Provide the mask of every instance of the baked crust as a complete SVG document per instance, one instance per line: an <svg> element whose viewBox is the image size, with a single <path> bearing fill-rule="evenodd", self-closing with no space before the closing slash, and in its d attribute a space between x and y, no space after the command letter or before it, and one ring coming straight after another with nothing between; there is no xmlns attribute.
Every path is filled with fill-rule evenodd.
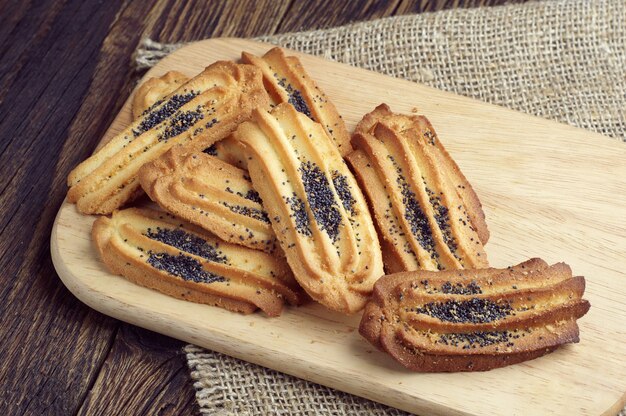
<svg viewBox="0 0 626 416"><path fill-rule="evenodd" d="M135 92L132 103L132 113L133 119L137 119L145 113L151 110L151 107L161 104L163 99L172 93L190 79L188 76L178 71L170 71L161 76L150 78L141 84Z"/></svg>
<svg viewBox="0 0 626 416"><path fill-rule="evenodd" d="M170 71L161 77L155 78L151 78L141 85L135 93L133 101L133 117L137 118L154 106L161 104L163 98L170 94L190 79L187 76L177 71ZM239 168L245 170L247 165L243 147L229 136L214 143L202 151Z"/></svg>
<svg viewBox="0 0 626 416"><path fill-rule="evenodd" d="M354 313L362 308L371 292L374 283L383 273L381 252L376 233L363 196L354 178L322 126L299 112L291 104L279 104L270 112L254 110L252 121L243 123L233 135L243 144L249 157L248 170L254 186L263 200L275 233L297 280L312 298L331 309L345 313Z"/></svg>
<svg viewBox="0 0 626 416"><path fill-rule="evenodd" d="M247 170L247 159L243 145L236 140L231 136L229 136L224 139L217 142L205 149L204 153L215 157L242 170Z"/></svg>
<svg viewBox="0 0 626 416"><path fill-rule="evenodd" d="M133 282L177 298L211 305L246 314L261 308L268 316L279 316L285 302L294 305L302 303L303 295L284 259L255 250L224 242L192 225L164 212L148 209L129 208L125 210L115 211L110 218L103 216L94 221L92 236L102 260L113 273L121 275Z"/></svg>
<svg viewBox="0 0 626 416"><path fill-rule="evenodd" d="M473 206L467 206L457 190L470 187L456 182L448 170L454 168L443 160L448 159L437 145L439 141L431 127L424 118L392 114L387 106L382 105L364 117L357 127L352 139L355 150L347 158L368 198L381 237L386 271L392 273L407 270L438 270L468 268L479 268L488 266L487 257L477 229L471 221Z"/></svg>
<svg viewBox="0 0 626 416"><path fill-rule="evenodd" d="M273 104L288 103L292 104L296 109L322 125L326 132L332 139L342 156L347 155L352 149L350 143L350 136L342 119L334 105L316 83L306 72L298 58L294 56L286 56L285 51L278 46L265 53L261 58L246 52L242 52L242 62L254 65L262 70L265 87L273 100Z"/></svg>
<svg viewBox="0 0 626 416"><path fill-rule="evenodd" d="M258 193L253 188L248 173L203 152L188 153L182 146L175 146L165 154L152 162L146 164L139 170L139 180L145 192L166 211L197 225L226 241L269 252L273 252L277 246L275 237L268 217Z"/></svg>
<svg viewBox="0 0 626 416"><path fill-rule="evenodd" d="M200 74L183 85L147 114L136 120L126 129L72 171L68 178L68 201L76 204L79 211L86 214L109 213L131 200L141 192L137 174L142 165L156 159L176 144L183 144L189 151L202 150L228 135L243 121L249 119L252 109L257 107L266 108L269 104L269 98L263 87L261 72L251 65L238 65L228 61L218 61L208 67Z"/></svg>
<svg viewBox="0 0 626 416"><path fill-rule="evenodd" d="M372 298L365 309L359 329L360 333L374 345L411 370L426 372L483 371L535 358L552 351L562 344L579 341L577 320L589 310L589 301L582 299L586 283L583 277L572 277L571 269L562 262L551 266L539 259L532 259L518 265L504 269L493 268L435 272L429 271L402 272L385 276L376 283Z"/></svg>
<svg viewBox="0 0 626 416"><path fill-rule="evenodd" d="M417 115L404 115L394 114L388 105L382 103L371 112L364 116L355 129L355 134L364 134L370 131L377 122L383 120L392 120L401 125L413 122L423 136L428 136L429 142L433 147L431 150L436 157L446 175L454 186L458 195L462 200L467 209L467 213L473 226L476 230L483 245L486 245L489 239L489 233L481 203L475 191L454 160L447 151L440 140L431 124L425 116Z"/></svg>

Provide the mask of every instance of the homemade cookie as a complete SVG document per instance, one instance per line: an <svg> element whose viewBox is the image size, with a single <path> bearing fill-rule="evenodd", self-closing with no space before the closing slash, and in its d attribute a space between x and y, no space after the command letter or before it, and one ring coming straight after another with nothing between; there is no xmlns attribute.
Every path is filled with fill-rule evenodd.
<svg viewBox="0 0 626 416"><path fill-rule="evenodd" d="M228 61L219 61L209 66L200 74L179 88L162 103L134 122L71 172L68 178L68 201L76 204L81 213L110 213L138 195L140 189L137 173L141 166L159 157L175 144L184 144L189 151L202 150L231 133L239 123L249 118L253 108L269 106L269 98L263 87L261 73L257 68L249 65L238 65Z"/></svg>
<svg viewBox="0 0 626 416"><path fill-rule="evenodd" d="M229 310L249 314L259 308L269 316L279 316L285 301L294 306L302 301L302 294L283 258L224 242L169 214L155 210L131 208L114 212L111 217L99 217L93 224L92 235L101 258L112 272L123 276L137 284L148 287L177 298L221 307Z"/></svg>
<svg viewBox="0 0 626 416"><path fill-rule="evenodd" d="M294 56L286 56L283 49L276 47L269 51L260 58L246 52L242 52L242 62L252 64L261 69L263 73L265 86L275 104L284 103L290 103L299 111L314 121L320 123L334 142L343 157L351 151L350 136L341 117L332 103L324 92L320 89L312 78L307 74L298 58Z"/></svg>
<svg viewBox="0 0 626 416"><path fill-rule="evenodd" d="M324 128L288 104L280 104L270 112L254 110L252 121L243 123L233 135L243 144L249 157L248 168L252 182L262 199L277 237L297 280L312 298L331 309L346 313L352 313L362 308L371 292L374 283L383 273L381 253L376 233L364 199L353 177Z"/></svg>
<svg viewBox="0 0 626 416"><path fill-rule="evenodd" d="M566 343L579 342L579 332L576 320L589 310L589 302L582 298L586 283L583 277L572 277L571 269L562 262L549 267L541 259L532 259L516 266L507 268L433 272L423 271L404 272L385 276L376 283L372 299L365 308L359 330L362 335L378 348L388 353L402 365L414 371L429 372L482 371L504 366L539 357Z"/></svg>
<svg viewBox="0 0 626 416"><path fill-rule="evenodd" d="M247 157L246 157L243 145L230 136L217 142L205 149L203 152L209 155L214 156L223 161L239 168L243 170L247 170Z"/></svg>
<svg viewBox="0 0 626 416"><path fill-rule="evenodd" d="M226 241L269 252L273 252L276 247L276 241L268 215L261 204L259 194L253 189L248 173L205 153L199 152L187 153L182 146L177 145L157 159L143 166L139 172L139 180L145 192L166 211L195 224L211 232Z"/></svg>
<svg viewBox="0 0 626 416"><path fill-rule="evenodd" d="M387 273L409 270L434 270L487 267L488 263L480 234L488 235L480 203L471 187L464 178L437 138L432 127L424 117L397 115L390 112L384 104L365 117L358 126L352 139L355 150L347 158L367 196L375 218L382 242L384 260ZM462 195L471 196L471 204L467 203ZM471 218L482 219L475 224Z"/></svg>
<svg viewBox="0 0 626 416"><path fill-rule="evenodd" d="M154 77L147 80L143 83L139 87L135 92L132 103L132 114L134 119L138 118L144 114L151 111L155 107L163 103L163 99L172 93L185 83L189 81L189 77L182 73L177 71L170 71L160 77Z"/></svg>
<svg viewBox="0 0 626 416"><path fill-rule="evenodd" d="M133 115L135 119L140 116L145 112L162 103L162 99L178 88L182 83L187 82L189 78L185 75L176 71L170 71L161 77L155 78L151 78L141 85L135 93L133 101ZM203 151L241 169L246 169L246 160L242 150L242 146L230 137L227 137L216 142L205 149Z"/></svg>

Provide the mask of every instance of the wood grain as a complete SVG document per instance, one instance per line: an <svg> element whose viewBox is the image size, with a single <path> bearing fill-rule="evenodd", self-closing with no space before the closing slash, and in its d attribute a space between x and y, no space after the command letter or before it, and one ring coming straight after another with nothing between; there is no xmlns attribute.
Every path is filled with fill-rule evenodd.
<svg viewBox="0 0 626 416"><path fill-rule="evenodd" d="M55 214L54 206L63 200L64 175L55 175L63 147L63 137L89 87L89 72L95 67L97 54L108 24L114 19L116 3L95 5L78 2L70 4L59 2L31 5L25 1L0 6L4 33L0 48L2 52L0 86L0 150L0 264L3 278L0 284L0 314L2 321L0 328L0 414L69 414L77 409L108 351L116 321L83 307L66 289L59 285L49 255L49 236Z"/></svg>
<svg viewBox="0 0 626 416"><path fill-rule="evenodd" d="M242 316L211 307L176 300L110 275L98 260L88 235L93 217L79 215L73 205L63 204L52 235L54 264L67 287L88 305L117 318L231 355L414 412L440 414L597 414L618 409L625 399L626 333L623 328L626 306L626 276L622 269L626 237L626 197L626 184L617 178L626 177L623 146L602 136L403 81L303 55L304 64L332 99L351 129L361 116L383 100L398 112L409 112L416 104L430 119L444 142L482 198L492 234L487 250L492 265L503 267L537 255L550 262L567 261L575 272L587 277L587 296L593 308L581 321L581 342L531 362L485 373L467 374L410 374L361 339L355 330L359 316L341 317L315 305L289 310L278 319L268 319L260 315ZM216 59L235 59L243 48L261 55L267 46L234 39L217 39L189 45L164 60L148 74L156 76L172 68L193 74ZM106 134L104 140L125 126L130 118L128 101ZM581 198L580 189L594 189Z"/></svg>
<svg viewBox="0 0 626 416"><path fill-rule="evenodd" d="M180 415L182 408L195 413L198 409L194 396L180 393L189 390L189 371L183 351L179 347L179 342L173 339L164 340L161 335L124 324L117 332L113 345L93 387L87 396L78 413L80 415L116 415L129 414L127 409L133 409L133 414L157 415ZM121 399L119 393L124 391L124 395ZM177 352L172 355L172 349Z"/></svg>

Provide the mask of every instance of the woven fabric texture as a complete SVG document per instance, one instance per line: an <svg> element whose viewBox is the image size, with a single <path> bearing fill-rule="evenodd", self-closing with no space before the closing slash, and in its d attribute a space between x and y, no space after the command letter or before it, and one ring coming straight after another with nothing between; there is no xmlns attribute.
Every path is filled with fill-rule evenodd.
<svg viewBox="0 0 626 416"><path fill-rule="evenodd" d="M602 1L566 0L537 2L488 8L457 10L389 18L329 29L261 37L259 40L397 77L419 82L441 89L598 132L626 142L626 3L622 0ZM370 401L298 379L191 345L185 348L201 411L207 414L273 414L306 415L374 414L397 415L406 413ZM147 40L136 53L137 67L148 67L181 45L166 45Z"/></svg>

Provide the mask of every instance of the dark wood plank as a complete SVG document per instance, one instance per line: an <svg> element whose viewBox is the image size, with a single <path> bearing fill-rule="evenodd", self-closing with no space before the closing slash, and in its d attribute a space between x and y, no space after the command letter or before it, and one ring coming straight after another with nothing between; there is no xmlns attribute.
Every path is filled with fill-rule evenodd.
<svg viewBox="0 0 626 416"><path fill-rule="evenodd" d="M176 42L196 40L211 37L250 37L274 33L289 5L288 1L265 0L252 2L244 0L221 0L208 2L199 0L184 1L168 0L168 10L166 14L161 13L161 17L165 15L166 19L162 24L152 26L149 22L161 11L155 8L151 13L155 16L149 17L145 32L155 39L162 41L172 41Z"/></svg>
<svg viewBox="0 0 626 416"><path fill-rule="evenodd" d="M184 353L180 347L180 342L130 325L123 325L118 332L111 350L93 387L78 414L83 415L120 415L124 414L141 415L177 415L197 413L199 411L192 388Z"/></svg>
<svg viewBox="0 0 626 416"><path fill-rule="evenodd" d="M33 4L16 2L6 5L19 19L10 23L1 40L2 62L0 77L0 231L0 265L4 278L0 282L0 314L2 321L0 328L0 389L0 414L69 414L75 412L83 401L83 396L95 377L110 347L111 337L116 325L115 321L94 312L80 304L62 285L54 273L49 254L49 237L56 210L64 195L63 160L59 161L68 127L87 91L99 48L120 2L112 1L105 4L76 1L71 3L59 2Z"/></svg>
<svg viewBox="0 0 626 416"><path fill-rule="evenodd" d="M359 21L365 21L392 15L399 4L399 0L368 0L315 2L304 0L294 0L282 21L278 29L279 33L325 28L346 24Z"/></svg>

